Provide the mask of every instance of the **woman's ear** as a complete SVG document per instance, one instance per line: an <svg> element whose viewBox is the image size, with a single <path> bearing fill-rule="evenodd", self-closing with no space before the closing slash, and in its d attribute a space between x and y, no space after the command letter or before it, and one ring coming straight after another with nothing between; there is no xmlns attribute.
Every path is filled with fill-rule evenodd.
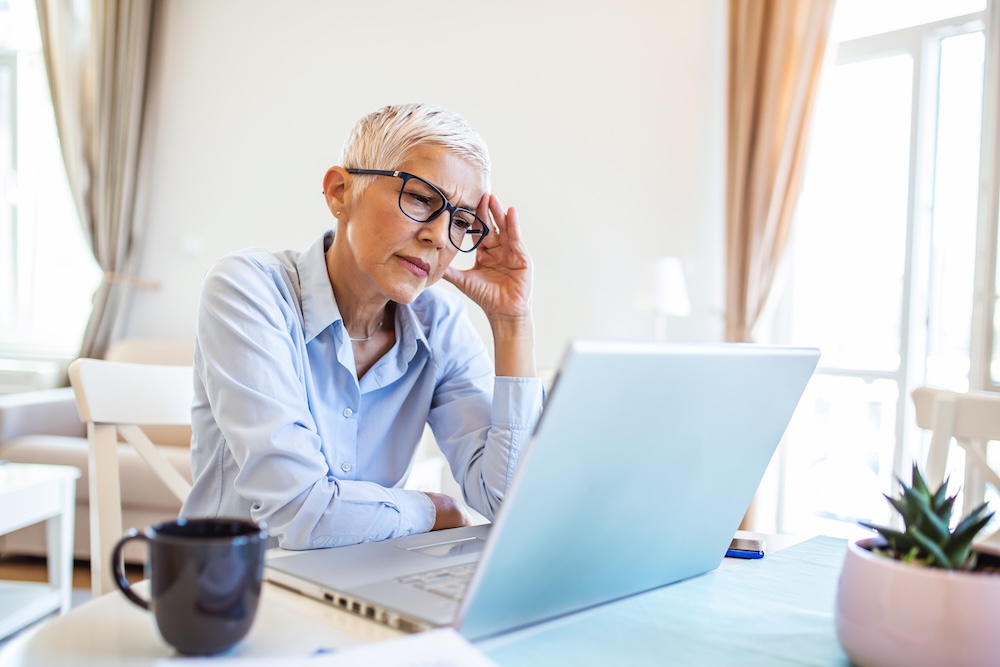
<svg viewBox="0 0 1000 667"><path fill-rule="evenodd" d="M323 189L328 208L338 220L346 219L347 211L346 203L350 177L344 168L335 165L327 171L323 179Z"/></svg>

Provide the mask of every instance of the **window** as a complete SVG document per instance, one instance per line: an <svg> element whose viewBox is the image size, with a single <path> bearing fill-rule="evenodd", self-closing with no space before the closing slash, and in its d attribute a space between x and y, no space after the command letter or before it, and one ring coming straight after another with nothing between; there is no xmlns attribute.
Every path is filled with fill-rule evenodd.
<svg viewBox="0 0 1000 667"><path fill-rule="evenodd" d="M780 342L820 346L823 355L780 450L779 531L854 535L858 518L889 522L890 508L881 494L892 490L895 475L907 478L911 460L924 460L927 439L916 427L909 392L923 383L956 390L969 390L974 320L986 31L985 0L889 1L839 0L834 19L835 59L824 76L814 122L811 149L789 249L788 279L777 306L774 330ZM961 455L952 455L953 479L961 483Z"/></svg>
<svg viewBox="0 0 1000 667"><path fill-rule="evenodd" d="M43 61L34 0L0 0L0 358L69 357L77 353L90 310L91 297L102 276L87 246L70 193L61 155Z"/></svg>

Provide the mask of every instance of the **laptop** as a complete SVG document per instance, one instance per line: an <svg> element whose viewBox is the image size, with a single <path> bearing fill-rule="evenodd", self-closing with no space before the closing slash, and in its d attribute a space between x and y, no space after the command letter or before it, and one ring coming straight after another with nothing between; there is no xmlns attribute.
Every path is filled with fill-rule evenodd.
<svg viewBox="0 0 1000 667"><path fill-rule="evenodd" d="M343 547L298 552L269 560L264 577L275 584L407 632L453 625L466 639L479 640L697 576L719 566L819 358L819 350L726 343L701 345L575 340L568 345L539 422L519 462L513 483L493 523Z"/></svg>

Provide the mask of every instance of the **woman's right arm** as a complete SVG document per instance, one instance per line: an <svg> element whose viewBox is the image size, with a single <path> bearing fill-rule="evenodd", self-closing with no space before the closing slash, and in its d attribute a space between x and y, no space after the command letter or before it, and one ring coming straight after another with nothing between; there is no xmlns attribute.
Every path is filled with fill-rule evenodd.
<svg viewBox="0 0 1000 667"><path fill-rule="evenodd" d="M274 257L265 253L255 257L237 256L224 260L206 277L198 319L196 372L207 402L195 420L194 446L203 450L192 454L210 469L197 471L196 485L217 485L223 508L233 502L245 504L254 520L264 520L283 547L297 549L336 546L430 530L435 520L435 504L425 495L415 491L384 487L370 482L338 479L333 471L311 410L322 410L324 406L310 406L310 371L295 288L283 273L285 267Z"/></svg>

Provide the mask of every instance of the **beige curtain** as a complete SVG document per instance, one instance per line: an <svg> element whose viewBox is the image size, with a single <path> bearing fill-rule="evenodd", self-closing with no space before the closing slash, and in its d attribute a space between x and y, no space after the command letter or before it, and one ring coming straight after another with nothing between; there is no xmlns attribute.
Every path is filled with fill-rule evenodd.
<svg viewBox="0 0 1000 667"><path fill-rule="evenodd" d="M810 119L819 84L835 0L730 0L726 215L727 259L726 298L726 340L749 343L768 296L787 242L803 175ZM771 523L762 519L760 508L771 504L777 492L765 479L740 526L745 529L773 530Z"/></svg>
<svg viewBox="0 0 1000 667"><path fill-rule="evenodd" d="M36 0L43 50L59 136L71 191L88 241L105 277L93 297L93 309L84 336L79 356L103 357L117 320L123 313L128 288L137 282L128 277L134 261L138 235L134 226L137 175L146 92L146 81L156 0Z"/></svg>
<svg viewBox="0 0 1000 667"><path fill-rule="evenodd" d="M802 179L811 114L818 88L835 0L730 0L726 227L727 233L726 340L748 343L772 286L775 273L785 248Z"/></svg>

